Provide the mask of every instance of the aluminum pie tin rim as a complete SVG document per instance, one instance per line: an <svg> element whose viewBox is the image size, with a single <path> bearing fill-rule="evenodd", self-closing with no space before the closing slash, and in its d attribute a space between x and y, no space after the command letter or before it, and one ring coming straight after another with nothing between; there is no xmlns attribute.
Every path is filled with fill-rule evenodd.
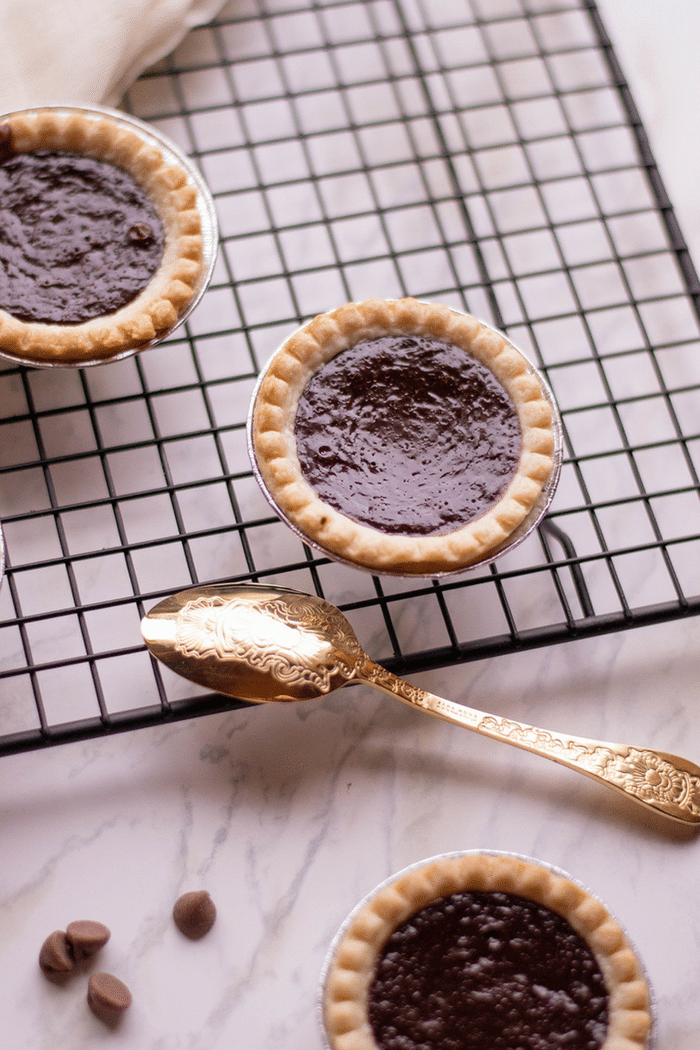
<svg viewBox="0 0 700 1050"><path fill-rule="evenodd" d="M646 966L627 930L601 897L590 889L580 880L558 865L518 852L490 849L472 849L445 852L413 862L385 878L357 902L340 925L332 939L322 965L318 987L316 1006L317 1019L323 1041L323 1050L333 1050L328 1038L325 1016L326 987L338 947L358 913L370 903L381 892L406 875L440 861L471 856L509 857L541 867L556 875L567 879L603 905L611 919L618 924L636 956L649 991L649 1010L651 1024L644 1050L657 1050L657 1028L656 999Z"/></svg>
<svg viewBox="0 0 700 1050"><path fill-rule="evenodd" d="M44 111L108 116L117 124L139 135L146 144L154 146L162 153L166 161L181 166L197 193L197 208L200 218L202 233L203 264L194 294L188 304L179 312L177 321L165 331L145 343L105 356L75 360L40 360L25 358L0 348L0 358L22 366L47 369L60 368L82 368L108 364L128 358L160 344L182 325L199 303L211 280L216 262L219 241L217 216L211 191L203 177L190 158L167 136L158 129L122 111L99 105L48 104L0 113L0 122L15 115Z"/></svg>
<svg viewBox="0 0 700 1050"><path fill-rule="evenodd" d="M288 335L275 350L257 378L251 397L247 419L246 436L247 448L253 474L268 504L275 513L297 537L335 562L373 575L410 579L437 579L456 576L486 567L524 542L539 525L547 512L555 495L561 473L564 447L562 422L559 409L550 386L540 369L535 366L527 355L502 331L477 318L484 327L507 340L509 344L526 362L529 372L536 377L551 408L554 440L553 465L549 477L533 507L520 524L504 541L487 556L466 566L441 570L430 573L419 571L413 573L370 567L343 557L325 548L321 543L305 534L281 509L270 492L260 472L253 442L253 420L257 399L263 382L277 352L292 338L305 327L307 322ZM449 307L454 313L461 314L465 312Z"/></svg>

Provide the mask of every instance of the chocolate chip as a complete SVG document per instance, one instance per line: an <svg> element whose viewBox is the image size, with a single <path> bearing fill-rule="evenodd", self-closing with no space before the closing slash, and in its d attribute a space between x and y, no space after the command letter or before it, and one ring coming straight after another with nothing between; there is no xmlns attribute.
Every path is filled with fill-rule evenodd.
<svg viewBox="0 0 700 1050"><path fill-rule="evenodd" d="M154 232L151 226L143 222L139 222L130 227L127 237L130 243L135 244L150 244L154 238Z"/></svg>
<svg viewBox="0 0 700 1050"><path fill-rule="evenodd" d="M180 896L173 907L173 918L179 930L187 937L194 940L201 938L212 928L216 918L216 907L207 891L191 891Z"/></svg>
<svg viewBox="0 0 700 1050"><path fill-rule="evenodd" d="M77 920L67 925L66 936L74 957L76 961L81 961L91 957L95 954L107 943L111 934L109 929L101 923L91 920Z"/></svg>
<svg viewBox="0 0 700 1050"><path fill-rule="evenodd" d="M73 971L75 967L75 961L70 943L64 931L56 930L47 937L42 946L39 955L39 965L45 976L54 983L63 983Z"/></svg>
<svg viewBox="0 0 700 1050"><path fill-rule="evenodd" d="M91 975L88 984L87 1001L90 1008L97 1018L109 1025L115 1024L132 1002L132 995L126 985L116 977L106 972L101 972Z"/></svg>

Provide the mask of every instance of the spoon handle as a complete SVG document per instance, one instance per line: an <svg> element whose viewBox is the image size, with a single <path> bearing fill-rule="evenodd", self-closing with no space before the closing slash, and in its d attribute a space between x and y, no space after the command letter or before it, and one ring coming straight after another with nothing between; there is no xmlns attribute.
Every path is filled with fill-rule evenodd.
<svg viewBox="0 0 700 1050"><path fill-rule="evenodd" d="M700 825L700 768L688 760L663 752L561 734L483 712L440 698L406 682L367 658L357 672L358 678L412 706L450 722L496 740L510 744L578 771L623 794L644 806L684 824Z"/></svg>

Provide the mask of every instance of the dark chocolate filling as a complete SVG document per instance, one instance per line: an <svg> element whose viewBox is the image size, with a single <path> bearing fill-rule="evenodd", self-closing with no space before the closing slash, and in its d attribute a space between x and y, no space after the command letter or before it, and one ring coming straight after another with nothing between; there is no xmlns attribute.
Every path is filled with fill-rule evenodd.
<svg viewBox="0 0 700 1050"><path fill-rule="evenodd" d="M381 955L369 991L369 1021L380 1050L558 1050L598 1050L605 1040L608 1023L608 996L597 961L586 943L561 916L541 905L507 892L460 892L435 901L410 918L393 932Z"/></svg>
<svg viewBox="0 0 700 1050"><path fill-rule="evenodd" d="M352 519L389 533L432 535L454 530L482 515L497 502L516 471L522 445L518 416L504 388L487 368L459 348L429 337L385 337L360 343L338 354L314 375L300 397L294 431L302 474L325 502Z"/></svg>
<svg viewBox="0 0 700 1050"><path fill-rule="evenodd" d="M132 301L149 282L162 261L164 242L163 228L148 197L129 174L104 161L58 151L40 151L35 153L11 155L0 164L0 306L23 322L77 324L116 311Z"/></svg>

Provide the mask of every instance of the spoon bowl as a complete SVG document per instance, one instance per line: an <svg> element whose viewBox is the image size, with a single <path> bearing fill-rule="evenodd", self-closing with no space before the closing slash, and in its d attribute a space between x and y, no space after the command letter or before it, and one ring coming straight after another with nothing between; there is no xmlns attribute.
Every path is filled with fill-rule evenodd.
<svg viewBox="0 0 700 1050"><path fill-rule="evenodd" d="M314 699L340 688L355 676L363 652L348 621L338 609L322 599L283 588L246 584L207 586L181 592L164 600L143 618L141 631L151 653L179 675L224 695L251 702L288 702Z"/></svg>
<svg viewBox="0 0 700 1050"><path fill-rule="evenodd" d="M676 756L646 748L565 735L480 711L438 697L407 682L375 663L364 651L346 617L336 607L321 598L285 588L253 584L221 584L188 589L163 600L142 619L141 629L150 653L177 674L224 695L252 702L295 702L323 696L353 681L366 683L436 717L547 758L582 773L662 815L685 824L700 825L700 766Z"/></svg>

